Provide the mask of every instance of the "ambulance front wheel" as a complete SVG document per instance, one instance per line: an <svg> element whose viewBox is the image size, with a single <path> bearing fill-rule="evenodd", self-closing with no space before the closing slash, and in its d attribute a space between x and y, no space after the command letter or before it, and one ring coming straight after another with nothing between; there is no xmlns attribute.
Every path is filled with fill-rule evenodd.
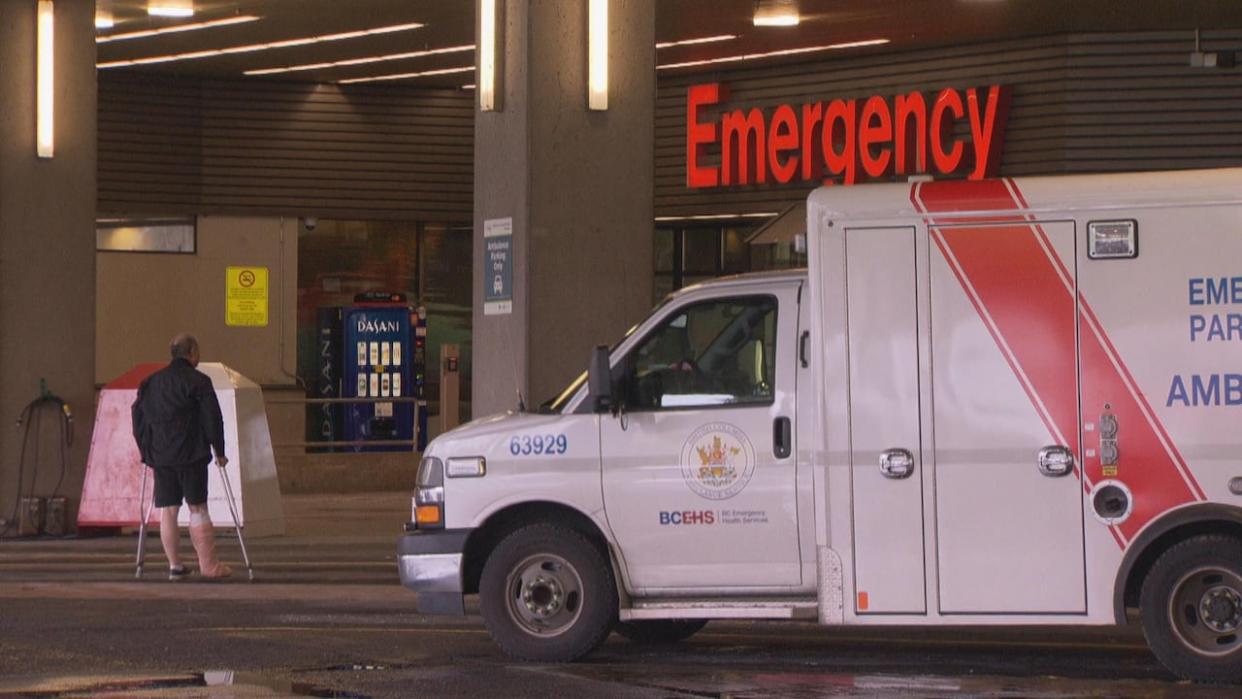
<svg viewBox="0 0 1242 699"><path fill-rule="evenodd" d="M569 662L588 654L604 641L612 629L617 617L618 599L610 565L604 551L575 530L549 523L528 525L511 533L498 544L484 564L479 585L480 612L490 635L503 651L514 658L540 662Z"/></svg>
<svg viewBox="0 0 1242 699"><path fill-rule="evenodd" d="M619 622L614 629L618 634L633 642L643 644L654 644L675 643L689 638L706 626L707 620L673 620L650 620Z"/></svg>
<svg viewBox="0 0 1242 699"><path fill-rule="evenodd" d="M1160 556L1144 580L1139 603L1145 636L1154 653L1166 667L1182 677L1201 682L1242 682L1242 541L1222 534L1193 537L1175 545Z"/></svg>

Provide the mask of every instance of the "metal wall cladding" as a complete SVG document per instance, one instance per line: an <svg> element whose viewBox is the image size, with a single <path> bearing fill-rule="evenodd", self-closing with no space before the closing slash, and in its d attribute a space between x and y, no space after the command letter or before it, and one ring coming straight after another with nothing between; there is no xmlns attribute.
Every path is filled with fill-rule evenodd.
<svg viewBox="0 0 1242 699"><path fill-rule="evenodd" d="M344 86L255 80L196 79L101 70L99 80L98 208L101 213L152 214L316 215L323 218L440 221L470 220L473 202L473 93L456 90L428 90L403 87Z"/></svg>
<svg viewBox="0 0 1242 699"><path fill-rule="evenodd" d="M1242 68L1192 68L1189 60L1195 34L1188 30L1115 34L1071 34L856 57L830 57L830 51L811 61L736 67L708 72L661 74L656 112L655 209L658 216L777 212L804 198L818 183L697 189L686 188L686 91L689 85L719 81L729 86L729 101L705 110L702 121L718 121L721 112L758 106L769 116L778 104L798 105L841 98L861 98L921 92L930 100L944 87L962 89L1000 83L1012 90L999 174L1009 176L1242 166L1242 123L1236 116L1242 105ZM1202 32L1203 51L1242 49L1242 29ZM958 122L955 137L970 140L968 121ZM719 163L719 148L707 151L705 165Z"/></svg>
<svg viewBox="0 0 1242 699"><path fill-rule="evenodd" d="M1062 35L859 56L818 54L815 58L759 65L745 62L714 70L660 72L655 115L655 212L657 216L776 212L807 195L816 182L692 190L686 187L686 87L719 80L730 88L729 102L705 111L704 119L716 119L723 109L759 107L769 113L778 105L921 91L930 98L945 86L961 89L999 83L1013 89L999 173L1017 175L1157 170L1242 165L1242 68L1191 68L1192 30ZM350 87L256 80L193 79L103 70L99 80L99 210L104 213L138 213L295 215L400 220L468 220L472 214L473 92L387 86ZM1203 31L1202 40L1206 52L1242 48L1242 29ZM957 123L957 139L971 138L966 120ZM708 151L705 164L717 163L719 154Z"/></svg>

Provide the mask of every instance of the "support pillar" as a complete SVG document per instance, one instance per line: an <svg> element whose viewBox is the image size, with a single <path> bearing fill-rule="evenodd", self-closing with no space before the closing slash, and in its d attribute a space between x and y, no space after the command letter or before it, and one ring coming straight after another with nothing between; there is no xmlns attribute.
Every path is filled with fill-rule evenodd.
<svg viewBox="0 0 1242 699"><path fill-rule="evenodd" d="M531 408L554 395L586 368L592 345L614 342L649 310L652 301L655 62L655 0L609 0L608 110L588 111L588 0L498 0L499 111L479 111L476 98L474 178L474 234L473 413L476 417L516 407L518 390ZM495 280L484 238L485 220L512 219L512 312L492 315L484 312L486 290Z"/></svg>
<svg viewBox="0 0 1242 699"><path fill-rule="evenodd" d="M30 439L21 495L30 493L35 446L40 467L32 489L36 496L49 497L60 481L59 494L69 496L68 521L72 523L90 441L94 409L96 137L96 56L93 0L56 0L54 4L54 157L36 158L37 1L33 0L0 0L0 130L0 519L8 519L18 495L19 460L25 426L14 428L22 409L40 394L40 380L44 378L48 391L62 397L72 409L74 444L67 452L67 467L62 480L59 415L53 407L42 413L40 439Z"/></svg>

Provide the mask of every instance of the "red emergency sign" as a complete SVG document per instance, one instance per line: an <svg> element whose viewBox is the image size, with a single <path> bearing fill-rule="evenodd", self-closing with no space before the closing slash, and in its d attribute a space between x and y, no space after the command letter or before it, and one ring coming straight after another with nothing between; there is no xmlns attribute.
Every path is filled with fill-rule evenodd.
<svg viewBox="0 0 1242 699"><path fill-rule="evenodd" d="M718 82L691 86L687 94L686 127L687 187L698 188L820 180L852 184L867 179L927 173L947 175L965 173L969 180L994 176L999 164L1010 89L1000 85L962 90L944 88L929 102L919 91L893 97L873 96L863 99L837 99L794 106L782 103L768 114L758 108L725 111L716 122L703 120L707 106L728 102L728 88ZM970 140L960 139L955 135L958 122L967 122ZM708 151L719 153L719 165L703 164Z"/></svg>

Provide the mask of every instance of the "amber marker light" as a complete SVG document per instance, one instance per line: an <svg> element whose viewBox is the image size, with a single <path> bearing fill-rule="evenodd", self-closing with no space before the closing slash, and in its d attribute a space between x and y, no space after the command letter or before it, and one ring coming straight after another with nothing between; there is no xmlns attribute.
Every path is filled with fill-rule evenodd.
<svg viewBox="0 0 1242 699"><path fill-rule="evenodd" d="M435 527L443 525L441 504L433 505L418 505L415 511L415 521L419 527Z"/></svg>

